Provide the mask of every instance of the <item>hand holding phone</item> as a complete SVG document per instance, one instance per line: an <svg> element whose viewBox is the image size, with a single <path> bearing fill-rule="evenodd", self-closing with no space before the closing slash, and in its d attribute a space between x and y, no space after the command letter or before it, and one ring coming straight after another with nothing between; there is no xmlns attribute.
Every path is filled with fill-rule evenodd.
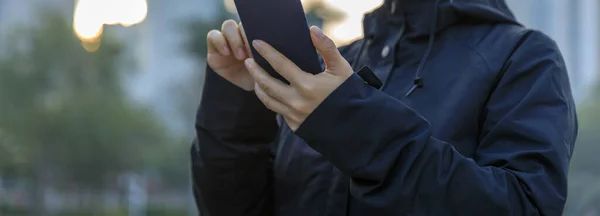
<svg viewBox="0 0 600 216"><path fill-rule="evenodd" d="M207 44L208 48L207 55L207 62L209 67L216 73L233 84L245 90L250 91L254 89L254 80L250 75L244 65L244 60L250 56L250 49L244 33L243 27L233 20L226 20L223 24L220 31L218 30L212 30L207 35Z"/></svg>

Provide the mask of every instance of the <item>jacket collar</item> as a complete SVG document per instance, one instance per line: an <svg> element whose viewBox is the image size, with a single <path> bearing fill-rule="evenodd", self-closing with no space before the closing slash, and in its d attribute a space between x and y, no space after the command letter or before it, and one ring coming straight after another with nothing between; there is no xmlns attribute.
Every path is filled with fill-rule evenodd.
<svg viewBox="0 0 600 216"><path fill-rule="evenodd" d="M365 15L363 22L365 36L375 36L378 32L377 27L383 20L399 24L400 25L404 24L406 32L405 36L410 38L426 36L437 32L462 21L469 21L503 23L519 24L503 0L399 0L385 0L382 6Z"/></svg>
<svg viewBox="0 0 600 216"><path fill-rule="evenodd" d="M398 15L400 15L404 13L412 8L419 7L428 4L432 4L436 2L436 0L385 0L382 6L382 8L386 10L389 14ZM447 2L451 0L440 0L440 2L442 2L446 1Z"/></svg>

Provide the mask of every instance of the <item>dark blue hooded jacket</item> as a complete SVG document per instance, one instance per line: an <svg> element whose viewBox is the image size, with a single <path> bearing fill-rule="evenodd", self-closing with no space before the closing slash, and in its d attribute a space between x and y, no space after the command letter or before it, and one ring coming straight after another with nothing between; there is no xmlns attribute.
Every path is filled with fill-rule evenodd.
<svg viewBox="0 0 600 216"><path fill-rule="evenodd" d="M330 95L305 121L295 133L272 112L266 109L252 92L247 92L229 83L209 69L197 118L197 138L192 151L194 189L198 206L203 216L313 216L459 215L562 215L567 193L567 174L577 132L576 114L565 64L556 43L543 33L525 28L516 22L503 0L387 0L382 7L364 17L364 38L339 49L358 73L352 76Z"/></svg>

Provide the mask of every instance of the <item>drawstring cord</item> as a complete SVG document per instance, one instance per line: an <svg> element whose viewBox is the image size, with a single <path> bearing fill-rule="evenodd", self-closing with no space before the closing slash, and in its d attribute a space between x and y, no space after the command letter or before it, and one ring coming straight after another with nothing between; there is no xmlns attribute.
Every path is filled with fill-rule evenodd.
<svg viewBox="0 0 600 216"><path fill-rule="evenodd" d="M430 54L433 48L433 44L435 39L435 34L437 26L438 16L438 9L440 1L441 0L436 0L434 8L434 22L433 20L430 32L431 31L429 36L428 47L420 62L413 81L413 85L409 91L407 92L405 96L408 97L413 93L416 89L421 88L424 86L423 78L421 77L421 73L427 60L428 60Z"/></svg>
<svg viewBox="0 0 600 216"><path fill-rule="evenodd" d="M436 0L434 7L434 20L432 23L428 41L428 47L425 53L421 59L413 80L413 85L406 94L405 97L409 97L415 90L424 86L423 78L421 77L421 73L424 67L425 63L426 63L433 48L433 44L435 40L435 34L437 26L438 16L438 8L441 0ZM355 56L352 66L353 69L358 69L357 67L361 59L363 53L367 45L367 43L372 36L373 35L367 35L368 38L364 38L361 44L360 48L358 52ZM454 0L450 0L451 2Z"/></svg>

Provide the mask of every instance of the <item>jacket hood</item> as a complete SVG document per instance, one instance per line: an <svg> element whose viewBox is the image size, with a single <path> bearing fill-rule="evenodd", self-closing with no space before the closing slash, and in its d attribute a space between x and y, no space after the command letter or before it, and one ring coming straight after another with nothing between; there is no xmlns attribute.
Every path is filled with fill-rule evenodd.
<svg viewBox="0 0 600 216"><path fill-rule="evenodd" d="M385 0L384 4L379 8L375 10L372 14L389 18L395 21L403 21L406 25L406 34L410 37L415 37L428 35L444 29L450 26L462 23L507 23L520 25L506 4L504 0Z"/></svg>
<svg viewBox="0 0 600 216"><path fill-rule="evenodd" d="M427 61L433 47L436 33L450 26L464 23L468 23L472 24L477 23L503 23L519 25L511 11L509 9L504 0L385 0L382 6L370 13L365 15L363 22L364 32L365 38L373 38L380 32L378 26L379 22L384 20L399 24L404 30L404 37L409 38L428 37L428 47L421 59L413 81L413 86L406 94L407 98L416 90L425 86L421 74L422 70ZM359 59L366 43L363 43L360 50L357 55L356 59Z"/></svg>

